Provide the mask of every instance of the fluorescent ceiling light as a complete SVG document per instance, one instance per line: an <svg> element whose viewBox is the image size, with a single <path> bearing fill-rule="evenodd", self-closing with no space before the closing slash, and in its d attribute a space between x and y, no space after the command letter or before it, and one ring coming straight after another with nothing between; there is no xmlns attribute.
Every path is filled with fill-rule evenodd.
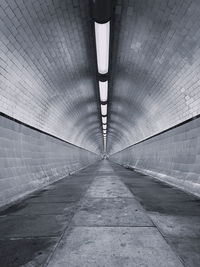
<svg viewBox="0 0 200 267"><path fill-rule="evenodd" d="M104 135L106 132L106 130L103 130Z"/></svg>
<svg viewBox="0 0 200 267"><path fill-rule="evenodd" d="M101 113L103 116L107 115L107 104L103 105L101 103Z"/></svg>
<svg viewBox="0 0 200 267"><path fill-rule="evenodd" d="M107 117L102 117L102 123L105 123L103 124L107 123Z"/></svg>
<svg viewBox="0 0 200 267"><path fill-rule="evenodd" d="M103 81L105 82L99 81L99 85L100 99L103 103L104 102L108 100L108 81Z"/></svg>
<svg viewBox="0 0 200 267"><path fill-rule="evenodd" d="M105 154L107 149L106 148L106 139L104 139L104 150Z"/></svg>
<svg viewBox="0 0 200 267"><path fill-rule="evenodd" d="M103 130L106 130L107 129L107 125L103 125Z"/></svg>
<svg viewBox="0 0 200 267"><path fill-rule="evenodd" d="M109 60L109 50L110 32L110 21L102 24L95 22L95 36L96 42L97 60L98 71L100 74L104 74L108 72Z"/></svg>

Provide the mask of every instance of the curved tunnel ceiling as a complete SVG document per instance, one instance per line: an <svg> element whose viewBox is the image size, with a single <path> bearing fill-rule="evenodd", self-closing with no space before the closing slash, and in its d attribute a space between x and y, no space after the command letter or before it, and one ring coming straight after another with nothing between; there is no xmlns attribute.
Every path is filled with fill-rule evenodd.
<svg viewBox="0 0 200 267"><path fill-rule="evenodd" d="M0 4L1 16L1 42L0 46L1 74L0 79L1 83L0 96L1 100L0 111L23 122L77 145L98 153L102 150L103 139L102 138L96 91L96 85L95 74L96 67L94 39L92 29L91 16L89 8L89 2L81 1L52 0L38 1L27 0L21 1L7 1L2 0Z"/></svg>
<svg viewBox="0 0 200 267"><path fill-rule="evenodd" d="M199 79L200 71L200 1L176 0L164 0L160 1L152 0L130 0L128 1L117 1L115 8L115 15L113 35L112 76L111 74L112 86L110 95L108 139L107 148L109 153L111 154L184 121L200 113L200 83Z"/></svg>
<svg viewBox="0 0 200 267"><path fill-rule="evenodd" d="M102 152L103 143L99 99L97 84L95 43L89 1L75 0L34 0L22 0L18 1L0 0L0 28L1 32L0 45L0 111L23 122L77 145L98 153ZM108 126L107 151L111 154L197 115L200 113L200 84L199 79L200 67L200 0L132 0L126 1L116 0L112 25L111 60L110 64L111 68L109 83Z"/></svg>

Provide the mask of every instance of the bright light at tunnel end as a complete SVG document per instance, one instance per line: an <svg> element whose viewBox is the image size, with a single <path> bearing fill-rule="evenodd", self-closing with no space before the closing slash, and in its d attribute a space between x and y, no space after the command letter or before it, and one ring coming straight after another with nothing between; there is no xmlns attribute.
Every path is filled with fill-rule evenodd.
<svg viewBox="0 0 200 267"><path fill-rule="evenodd" d="M105 74L108 72L109 62L109 52L110 34L110 21L109 21L105 23L99 23L95 22L95 36L96 44L97 60L98 72L101 74Z"/></svg>

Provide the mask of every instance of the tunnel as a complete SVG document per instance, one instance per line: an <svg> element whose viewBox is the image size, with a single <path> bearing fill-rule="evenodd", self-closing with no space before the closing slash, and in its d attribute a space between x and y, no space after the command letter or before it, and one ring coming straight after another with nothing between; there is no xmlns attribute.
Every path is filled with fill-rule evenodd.
<svg viewBox="0 0 200 267"><path fill-rule="evenodd" d="M0 0L0 267L200 267L200 262L200 1L196 0Z"/></svg>

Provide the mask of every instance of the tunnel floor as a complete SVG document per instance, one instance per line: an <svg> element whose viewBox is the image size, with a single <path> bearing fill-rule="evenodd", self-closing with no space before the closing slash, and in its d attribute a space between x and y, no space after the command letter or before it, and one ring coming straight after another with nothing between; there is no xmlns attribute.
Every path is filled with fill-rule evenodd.
<svg viewBox="0 0 200 267"><path fill-rule="evenodd" d="M58 266L81 267L120 267L145 266L160 267L199 266L200 260L200 199L150 177L134 171L129 170L109 161L104 160L83 170L30 195L27 199L5 210L0 212L0 266L6 267L11 266L43 266L54 267Z"/></svg>

